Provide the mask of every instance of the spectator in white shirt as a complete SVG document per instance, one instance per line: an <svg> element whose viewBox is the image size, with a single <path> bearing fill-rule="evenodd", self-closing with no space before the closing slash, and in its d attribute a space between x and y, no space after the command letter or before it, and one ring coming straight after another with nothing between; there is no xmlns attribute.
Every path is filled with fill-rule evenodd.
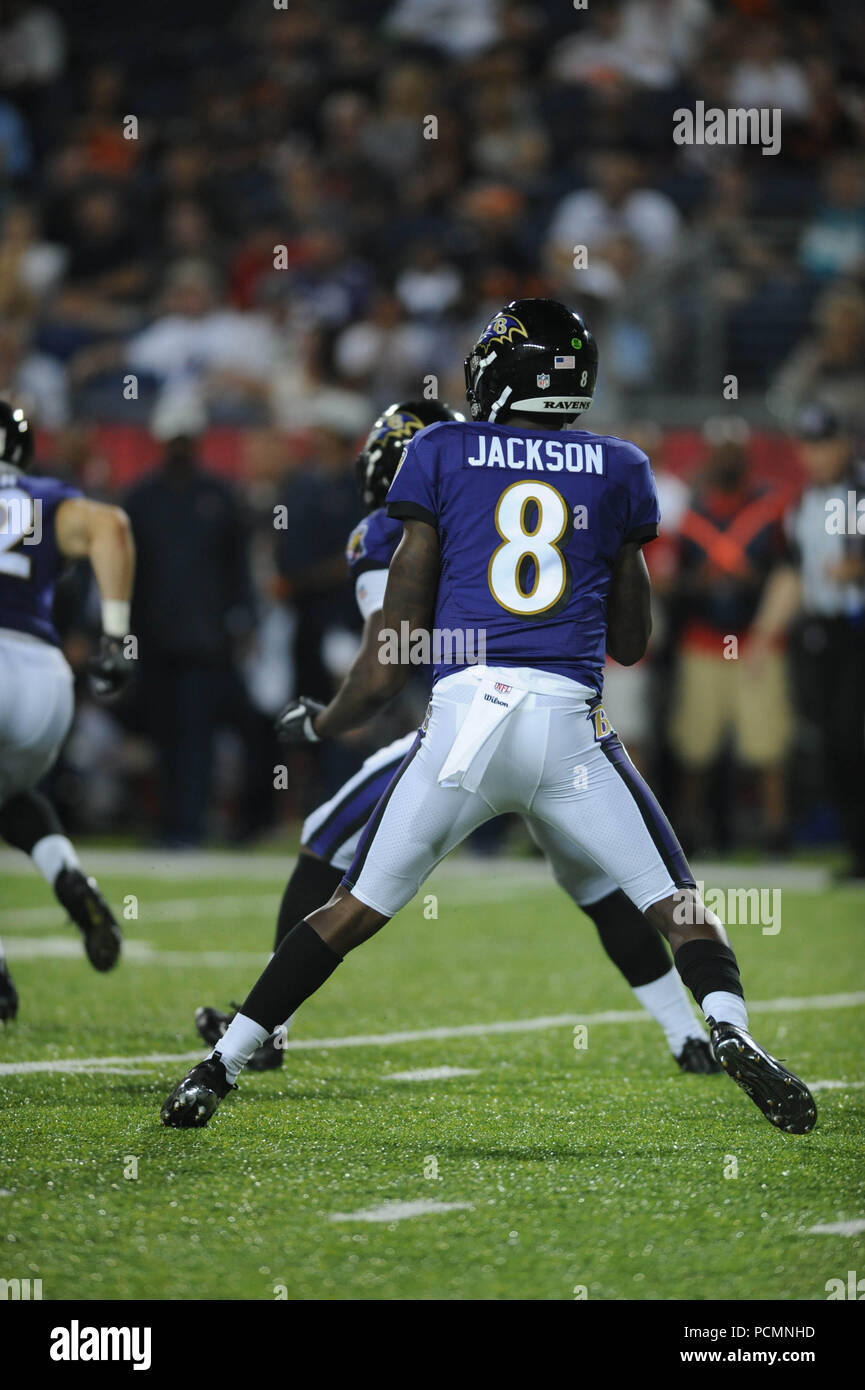
<svg viewBox="0 0 865 1390"><path fill-rule="evenodd" d="M388 34L402 40L414 40L428 44L453 57L468 58L475 56L492 46L500 36L503 6L500 0L398 0L384 24Z"/></svg>
<svg viewBox="0 0 865 1390"><path fill-rule="evenodd" d="M659 262L673 256L680 238L681 220L678 211L670 199L659 191L640 185L641 166L639 160L626 151L609 151L596 156L592 164L593 186L567 195L556 208L548 234L547 250L558 267L572 266L575 246L587 246L589 267L594 256L602 258L606 244L622 236L630 237L648 262Z"/></svg>
<svg viewBox="0 0 865 1390"><path fill-rule="evenodd" d="M269 419L270 377L279 360L279 338L270 320L262 314L239 311L218 301L215 276L208 262L190 259L176 263L168 275L162 302L163 312L146 328L124 342L100 343L79 352L71 364L72 380L79 386L95 376L125 368L154 378L160 388L191 390L204 402L210 418L235 423L263 423Z"/></svg>
<svg viewBox="0 0 865 1390"><path fill-rule="evenodd" d="M687 64L693 60L700 36L711 18L711 11L705 0L629 0L626 4L609 3L585 16L576 31L560 42L554 51L551 67L554 76L563 81L606 85L613 78L659 91L672 87Z"/></svg>
<svg viewBox="0 0 865 1390"><path fill-rule="evenodd" d="M780 109L785 116L804 119L809 114L811 99L807 81L799 64L783 55L783 38L780 30L772 24L753 25L753 21L749 21L749 28L744 31L747 56L734 68L729 89L730 104L734 107Z"/></svg>
<svg viewBox="0 0 865 1390"><path fill-rule="evenodd" d="M218 404L218 412L266 401L269 390L269 377L278 359L278 343L270 321L263 315L241 312L217 302L214 277L206 263L188 260L175 266L169 275L163 315L126 344L125 360L133 370L148 373L167 385L188 383L200 389L211 409Z"/></svg>

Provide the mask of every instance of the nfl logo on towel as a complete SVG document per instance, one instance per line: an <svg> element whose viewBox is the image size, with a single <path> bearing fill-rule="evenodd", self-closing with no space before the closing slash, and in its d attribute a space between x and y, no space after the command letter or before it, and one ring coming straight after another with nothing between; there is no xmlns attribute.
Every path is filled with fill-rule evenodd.
<svg viewBox="0 0 865 1390"><path fill-rule="evenodd" d="M549 374L541 373L537 375L536 381L539 389L546 390L550 385L551 378Z"/></svg>
<svg viewBox="0 0 865 1390"><path fill-rule="evenodd" d="M563 356L554 357L554 369L575 369L575 356Z"/></svg>
<svg viewBox="0 0 865 1390"><path fill-rule="evenodd" d="M504 694L510 693L512 686L500 682L496 682L494 687L497 692Z"/></svg>

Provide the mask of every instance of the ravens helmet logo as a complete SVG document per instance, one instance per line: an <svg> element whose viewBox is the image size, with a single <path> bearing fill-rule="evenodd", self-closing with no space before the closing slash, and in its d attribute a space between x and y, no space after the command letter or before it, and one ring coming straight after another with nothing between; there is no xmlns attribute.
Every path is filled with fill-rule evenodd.
<svg viewBox="0 0 865 1390"><path fill-rule="evenodd" d="M499 313L489 324L480 336L477 346L488 348L494 343L513 342L516 334L528 339L528 333L521 321L509 313Z"/></svg>
<svg viewBox="0 0 865 1390"><path fill-rule="evenodd" d="M383 426L374 436L380 444L388 440L398 441L408 440L411 436L425 427L423 423L418 416L410 412L395 412L386 414Z"/></svg>

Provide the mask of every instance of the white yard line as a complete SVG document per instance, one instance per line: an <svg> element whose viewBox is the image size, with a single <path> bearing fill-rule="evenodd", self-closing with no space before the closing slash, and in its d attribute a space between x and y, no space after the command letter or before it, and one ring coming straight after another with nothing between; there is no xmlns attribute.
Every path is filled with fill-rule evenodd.
<svg viewBox="0 0 865 1390"><path fill-rule="evenodd" d="M180 920L197 921L204 918L238 918L241 922L252 913L275 915L281 896L275 894L225 895L202 898L177 898L152 901L139 897L137 922L143 926L148 923ZM16 929L35 929L60 926L64 919L63 909L54 901L49 905L30 908L8 909L0 914L0 933ZM114 908L121 918L121 926L128 925L123 919L123 899L114 902Z"/></svg>
<svg viewBox="0 0 865 1390"><path fill-rule="evenodd" d="M7 1075L45 1073L110 1073L121 1067L137 1074L143 1069L150 1069L161 1066L201 1060L206 1048L204 1044L195 1051L177 1054L152 1054L137 1056L113 1056L98 1058L74 1058L14 1063L0 1063L0 1076Z"/></svg>
<svg viewBox="0 0 865 1390"><path fill-rule="evenodd" d="M455 1038L527 1033L567 1027L580 1023L588 1025L616 1023L647 1023L652 1021L644 1010L612 1010L593 1014L577 1013L514 1020L439 1027L430 1029L318 1039L288 1039L284 1046L286 1051L327 1051L343 1048L386 1046L417 1042L437 1041ZM74 1058L20 1062L0 1063L0 1075L28 1074L38 1072L94 1072L106 1067L127 1066L154 1067L200 1059L203 1047L193 1052L88 1058ZM750 1012L774 1013L849 1008L865 1005L865 992L786 998L763 1001L749 1001Z"/></svg>
<svg viewBox="0 0 865 1390"><path fill-rule="evenodd" d="M853 1236L865 1232L865 1219L862 1218L825 1224L819 1224L808 1228L807 1234L819 1234Z"/></svg>
<svg viewBox="0 0 865 1390"><path fill-rule="evenodd" d="M246 952L206 950L175 951L155 949L148 941L126 938L124 942L123 960L127 965L164 966L174 967L199 965L224 968L243 967L253 964L263 970L267 954L264 949ZM47 958L68 959L83 959L83 947L78 931L72 928L68 936L31 938L2 936L4 950L10 960L18 961Z"/></svg>
<svg viewBox="0 0 865 1390"><path fill-rule="evenodd" d="M169 880L210 878L248 880L279 880L287 878L296 857L296 849L287 847L284 855L246 854L242 852L205 851L117 850L110 849L92 850L84 846L79 849L84 870L98 877L145 877ZM0 874L7 877L38 877L29 856L10 850L0 850Z"/></svg>
<svg viewBox="0 0 865 1390"><path fill-rule="evenodd" d="M845 1091L865 1087L865 1081L859 1080L854 1081L832 1080L821 1080L814 1082L809 1082L809 1088L812 1092L824 1090L840 1090Z"/></svg>
<svg viewBox="0 0 865 1390"><path fill-rule="evenodd" d="M440 1202L430 1199L423 1199L414 1201L388 1201L377 1207L358 1211L353 1213L334 1213L329 1216L330 1222L351 1222L388 1223L423 1215L440 1214L460 1210L472 1210L472 1204L465 1202Z"/></svg>

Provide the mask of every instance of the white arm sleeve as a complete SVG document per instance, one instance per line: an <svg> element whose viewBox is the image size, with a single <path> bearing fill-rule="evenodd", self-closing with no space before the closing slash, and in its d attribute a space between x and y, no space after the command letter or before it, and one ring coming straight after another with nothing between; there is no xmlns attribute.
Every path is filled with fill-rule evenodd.
<svg viewBox="0 0 865 1390"><path fill-rule="evenodd" d="M355 592L356 600L362 617L365 621L374 612L382 608L388 573L387 569L368 570L356 578Z"/></svg>

